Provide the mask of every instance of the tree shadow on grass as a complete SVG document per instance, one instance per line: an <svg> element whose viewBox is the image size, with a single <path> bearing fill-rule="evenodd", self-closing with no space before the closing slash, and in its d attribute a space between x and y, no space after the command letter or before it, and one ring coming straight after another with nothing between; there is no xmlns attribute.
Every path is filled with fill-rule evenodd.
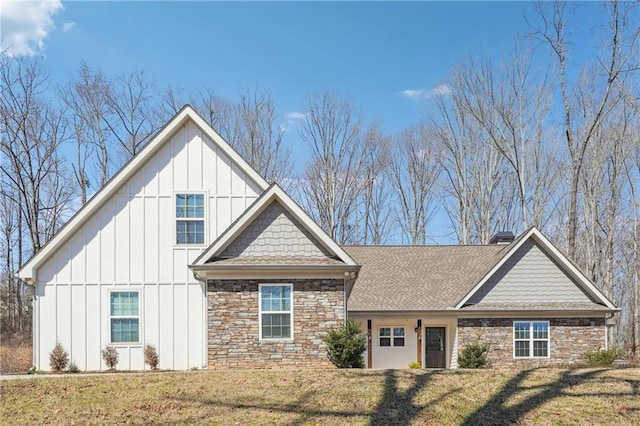
<svg viewBox="0 0 640 426"><path fill-rule="evenodd" d="M401 391L398 386L397 370L386 370L384 392L378 404L371 415L369 425L406 425L420 415L421 411L425 409L427 405L418 405L415 401L417 394L424 389L427 384L436 373L432 371L428 372L421 372L414 375L413 382L409 388ZM438 399L440 400L446 398L449 394L445 394ZM433 401L429 404L434 404L439 401Z"/></svg>
<svg viewBox="0 0 640 426"><path fill-rule="evenodd" d="M556 381L539 385L530 386L523 383L536 369L529 369L520 372L506 383L499 392L493 395L485 404L481 406L462 422L463 426L480 425L510 425L516 423L528 413L548 401L566 394L567 389L593 379L599 374L602 370L590 370L579 373L573 370L564 371ZM507 404L510 399L519 393L537 389L538 392L514 404ZM638 394L638 382L630 381L633 396ZM600 392L600 396L614 395ZM574 396L588 396L585 394L572 394Z"/></svg>
<svg viewBox="0 0 640 426"><path fill-rule="evenodd" d="M338 423L348 423L369 418L369 425L407 425L417 418L424 409L431 405L434 405L462 389L454 389L440 396L427 404L420 405L415 402L417 396L426 386L436 372L428 372L408 373L396 370L381 371L385 378L383 394L373 410L365 409L342 410L314 407L312 401L318 397L316 390L310 390L302 394L292 402L284 404L244 399L231 402L221 399L189 397L185 395L173 398L184 402L197 403L203 406L222 407L233 410L256 410L262 412L270 412L284 414L296 414L295 419L288 420L287 424L297 425L312 421L316 417L327 417ZM398 378L399 374L411 374L411 380L408 388L401 390L398 385Z"/></svg>

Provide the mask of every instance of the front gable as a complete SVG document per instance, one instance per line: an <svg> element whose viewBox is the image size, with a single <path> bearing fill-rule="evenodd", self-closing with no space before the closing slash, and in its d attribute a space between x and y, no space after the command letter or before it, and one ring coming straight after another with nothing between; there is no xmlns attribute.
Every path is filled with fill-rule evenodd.
<svg viewBox="0 0 640 426"><path fill-rule="evenodd" d="M617 311L616 307L607 298L593 283L536 228L532 227L508 246L506 251L493 266L456 305L455 309L500 310L538 309L561 310L594 310Z"/></svg>
<svg viewBox="0 0 640 426"><path fill-rule="evenodd" d="M19 273L21 279L34 284L38 281L49 281L59 269L63 274L62 279L66 281L67 269L71 267L78 269L73 280L82 282L89 279L78 272L86 267L78 259L72 267L69 260L77 255L102 258L112 250L116 257L129 256L128 248L117 242L118 251L93 241L98 233L108 244L121 233L123 239L131 233L131 252L141 250L146 241L151 239L161 224L164 215L168 216L165 221L171 221L173 216L172 198L175 192L201 192L206 194L209 202L207 211L211 213L211 222L207 230L207 243L213 240L237 218L268 185L190 106L185 106L133 158L70 219L48 243L23 265ZM151 225L150 231L138 238L138 230ZM123 272L124 259L116 259L119 271ZM37 274L40 269L49 273L39 280ZM115 265L105 265L102 269L108 273ZM101 281L102 277L95 277L95 281ZM137 218L142 224L133 223ZM171 237L167 243L172 246Z"/></svg>
<svg viewBox="0 0 640 426"><path fill-rule="evenodd" d="M587 303L594 302L565 271L544 252L538 243L528 238L468 301L467 304L495 304L504 303L508 304L529 303L535 304L552 303Z"/></svg>
<svg viewBox="0 0 640 426"><path fill-rule="evenodd" d="M306 259L333 259L333 255L282 205L280 201L274 200L227 248L223 250L219 257L220 259L243 258L277 258L284 259L288 258L301 260Z"/></svg>
<svg viewBox="0 0 640 426"><path fill-rule="evenodd" d="M289 276L303 274L310 274L315 277L341 277L353 282L360 266L304 212L278 185L274 184L244 212L242 216L223 233L190 267L200 280L213 279L232 276L237 278L239 273L254 273L266 278L265 272Z"/></svg>

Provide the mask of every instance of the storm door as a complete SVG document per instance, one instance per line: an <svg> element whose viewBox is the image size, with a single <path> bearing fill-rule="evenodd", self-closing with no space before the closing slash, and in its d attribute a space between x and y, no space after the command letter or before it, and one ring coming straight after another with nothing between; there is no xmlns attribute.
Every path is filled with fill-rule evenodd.
<svg viewBox="0 0 640 426"><path fill-rule="evenodd" d="M445 337L445 327L426 327L425 351L426 353L426 363L425 368L446 368Z"/></svg>

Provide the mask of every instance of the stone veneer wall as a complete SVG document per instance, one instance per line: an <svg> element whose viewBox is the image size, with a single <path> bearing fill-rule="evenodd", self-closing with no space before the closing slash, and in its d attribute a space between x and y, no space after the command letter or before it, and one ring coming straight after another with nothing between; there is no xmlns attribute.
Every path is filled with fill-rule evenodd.
<svg viewBox="0 0 640 426"><path fill-rule="evenodd" d="M208 282L207 300L208 308L208 369L255 368L275 369L286 368L331 368L332 364L328 361L326 347L322 339L329 329L340 326L345 319L344 282L340 279L309 279L305 280L214 280ZM293 284L293 317L294 337L293 341L259 340L259 332L258 285L262 283L282 283Z"/></svg>
<svg viewBox="0 0 640 426"><path fill-rule="evenodd" d="M476 342L489 343L489 349L487 358L491 365L497 367L509 367L526 368L556 364L571 364L580 361L586 351L605 347L605 321L603 317L593 318L538 318L534 319L516 318L497 319L493 318L463 319L458 319L458 353L461 353L466 344ZM549 359L513 359L513 322L517 320L549 320Z"/></svg>

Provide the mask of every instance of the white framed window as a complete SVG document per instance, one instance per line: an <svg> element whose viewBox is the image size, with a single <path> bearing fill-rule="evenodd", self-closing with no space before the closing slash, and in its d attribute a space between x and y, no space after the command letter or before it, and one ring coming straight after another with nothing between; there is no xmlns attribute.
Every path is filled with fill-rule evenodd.
<svg viewBox="0 0 640 426"><path fill-rule="evenodd" d="M293 284L259 284L259 317L260 339L271 340L289 340L293 338Z"/></svg>
<svg viewBox="0 0 640 426"><path fill-rule="evenodd" d="M405 327L387 326L389 327L379 327L379 347L405 347Z"/></svg>
<svg viewBox="0 0 640 426"><path fill-rule="evenodd" d="M514 321L513 326L513 332L514 358L549 358L549 321Z"/></svg>
<svg viewBox="0 0 640 426"><path fill-rule="evenodd" d="M200 193L176 193L175 198L176 238L175 241L177 245L200 245L205 243L205 217L204 194Z"/></svg>
<svg viewBox="0 0 640 426"><path fill-rule="evenodd" d="M111 343L140 343L139 300L139 291L110 291L110 339Z"/></svg>

